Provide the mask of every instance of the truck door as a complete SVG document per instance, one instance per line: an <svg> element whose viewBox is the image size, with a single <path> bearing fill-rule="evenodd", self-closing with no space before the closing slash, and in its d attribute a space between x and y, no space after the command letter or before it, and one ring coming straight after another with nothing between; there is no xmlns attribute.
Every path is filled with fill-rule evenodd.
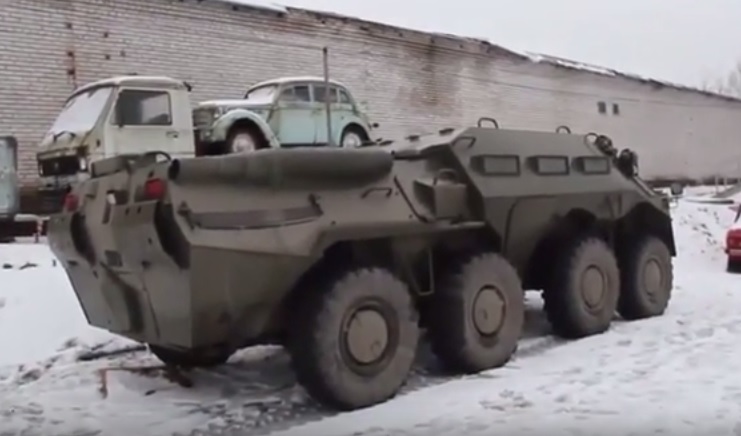
<svg viewBox="0 0 741 436"><path fill-rule="evenodd" d="M17 143L14 137L0 137L0 218L8 217L17 214L19 205L17 179Z"/></svg>
<svg viewBox="0 0 741 436"><path fill-rule="evenodd" d="M127 153L138 153L150 151L164 151L175 157L193 155L195 149L190 119L182 119L190 116L189 101L180 101L182 92L160 89L142 89L124 88L119 91L114 107L109 117L107 128L106 143L111 145L106 149L106 157Z"/></svg>

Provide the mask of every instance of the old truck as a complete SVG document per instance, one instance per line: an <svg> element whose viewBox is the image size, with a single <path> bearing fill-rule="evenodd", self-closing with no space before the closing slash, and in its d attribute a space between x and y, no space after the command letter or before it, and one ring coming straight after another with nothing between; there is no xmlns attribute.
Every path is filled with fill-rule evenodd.
<svg viewBox="0 0 741 436"><path fill-rule="evenodd" d="M232 152L249 151L260 148L334 144L352 148L370 140L372 126L348 89L337 81L315 77L280 78L258 83L248 89L243 99L203 101L191 109L188 83L167 77L134 75L109 78L88 84L76 89L66 102L61 112L41 142L37 157L41 188L38 194L46 201L46 210L57 210L69 185L88 177L90 164L96 160L119 155L159 150L176 157L199 155L215 155Z"/></svg>
<svg viewBox="0 0 741 436"><path fill-rule="evenodd" d="M283 344L290 353L298 379L315 399L340 409L354 409L382 402L396 395L406 379L415 358L420 329L427 329L434 353L454 372L473 373L507 364L524 330L524 289L543 290L546 312L556 334L575 339L607 331L617 311L625 320L660 316L668 305L672 288L672 257L676 252L667 198L647 187L636 173L635 156L627 149L618 154L608 137L500 129L483 126L449 130L356 149L304 147L205 157L173 158L164 153L113 157L92 163L90 179L75 185L66 197L64 210L49 219L49 246L64 266L89 323L143 343L165 364L185 368L223 364L239 348L265 343Z"/></svg>

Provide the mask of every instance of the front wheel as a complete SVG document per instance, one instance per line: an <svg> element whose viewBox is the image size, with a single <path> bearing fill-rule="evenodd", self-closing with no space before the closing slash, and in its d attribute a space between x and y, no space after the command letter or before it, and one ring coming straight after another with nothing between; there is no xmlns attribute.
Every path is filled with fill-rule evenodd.
<svg viewBox="0 0 741 436"><path fill-rule="evenodd" d="M555 333L562 337L574 339L601 333L608 330L617 309L620 290L620 273L615 255L605 241L595 237L582 237L573 241L565 247L554 262L552 275L544 292L545 311Z"/></svg>
<svg viewBox="0 0 741 436"><path fill-rule="evenodd" d="M659 239L653 236L646 236L632 243L621 257L621 291L618 310L621 316L627 320L637 320L662 315L665 311L671 297L673 282L672 258L669 248Z"/></svg>
<svg viewBox="0 0 741 436"><path fill-rule="evenodd" d="M227 139L227 153L241 153L252 152L262 148L263 143L260 136L254 127L237 127L229 135Z"/></svg>
<svg viewBox="0 0 741 436"><path fill-rule="evenodd" d="M407 285L386 269L375 267L369 268L355 267L322 277L310 286L292 321L289 344L293 364L298 380L312 397L329 406L343 410L351 410L370 406L387 400L396 395L406 380L415 358L419 335L417 311Z"/></svg>

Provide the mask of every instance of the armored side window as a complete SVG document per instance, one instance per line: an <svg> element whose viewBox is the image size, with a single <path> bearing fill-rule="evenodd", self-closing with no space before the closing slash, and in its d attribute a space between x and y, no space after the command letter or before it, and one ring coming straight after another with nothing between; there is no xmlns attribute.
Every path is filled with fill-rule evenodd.
<svg viewBox="0 0 741 436"><path fill-rule="evenodd" d="M326 89L325 85L314 85L314 101L324 103L326 102ZM329 90L329 101L332 103L338 103L338 98L337 93L338 91L336 87L331 86Z"/></svg>
<svg viewBox="0 0 741 436"><path fill-rule="evenodd" d="M310 89L308 85L297 85L286 88L282 91L280 95L280 100L286 102L311 102Z"/></svg>
<svg viewBox="0 0 741 436"><path fill-rule="evenodd" d="M519 157L515 155L477 155L472 157L470 163L472 168L476 171L484 175L491 176L518 176L520 173L520 164Z"/></svg>
<svg viewBox="0 0 741 436"><path fill-rule="evenodd" d="M540 175L568 175L570 171L568 158L565 156L533 156L528 159L529 165L534 172Z"/></svg>
<svg viewBox="0 0 741 436"><path fill-rule="evenodd" d="M129 90L123 90L119 94L113 116L112 123L121 126L163 126L172 124L171 100L169 92L163 91Z"/></svg>
<svg viewBox="0 0 741 436"><path fill-rule="evenodd" d="M574 159L573 166L579 171L585 174L596 175L610 174L610 163L607 157L593 156L581 156Z"/></svg>

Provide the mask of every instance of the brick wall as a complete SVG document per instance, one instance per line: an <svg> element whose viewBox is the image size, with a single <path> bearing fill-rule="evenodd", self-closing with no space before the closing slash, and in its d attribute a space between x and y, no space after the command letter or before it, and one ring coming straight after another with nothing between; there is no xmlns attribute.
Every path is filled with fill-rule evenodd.
<svg viewBox="0 0 741 436"><path fill-rule="evenodd" d="M166 75L190 81L194 85L193 100L241 96L250 83L278 76L322 74L321 46L329 45L331 77L347 83L359 100L368 104L370 115L381 124L381 137L391 137L473 122L480 116L494 116L502 126L551 130L564 123L576 131L600 131L612 135L618 147L630 147L640 152L641 171L647 176L698 177L722 173L732 176L741 176L741 148L736 143L741 135L741 104L701 95L524 61L496 47L476 42L397 29L365 22L295 10L285 14L241 8L216 0L0 0L0 134L13 134L21 141L20 172L23 184L33 184L36 178L34 155L36 146L74 86L109 76L130 73ZM609 113L598 114L597 101L605 101ZM612 115L612 103L619 104L620 115Z"/></svg>

